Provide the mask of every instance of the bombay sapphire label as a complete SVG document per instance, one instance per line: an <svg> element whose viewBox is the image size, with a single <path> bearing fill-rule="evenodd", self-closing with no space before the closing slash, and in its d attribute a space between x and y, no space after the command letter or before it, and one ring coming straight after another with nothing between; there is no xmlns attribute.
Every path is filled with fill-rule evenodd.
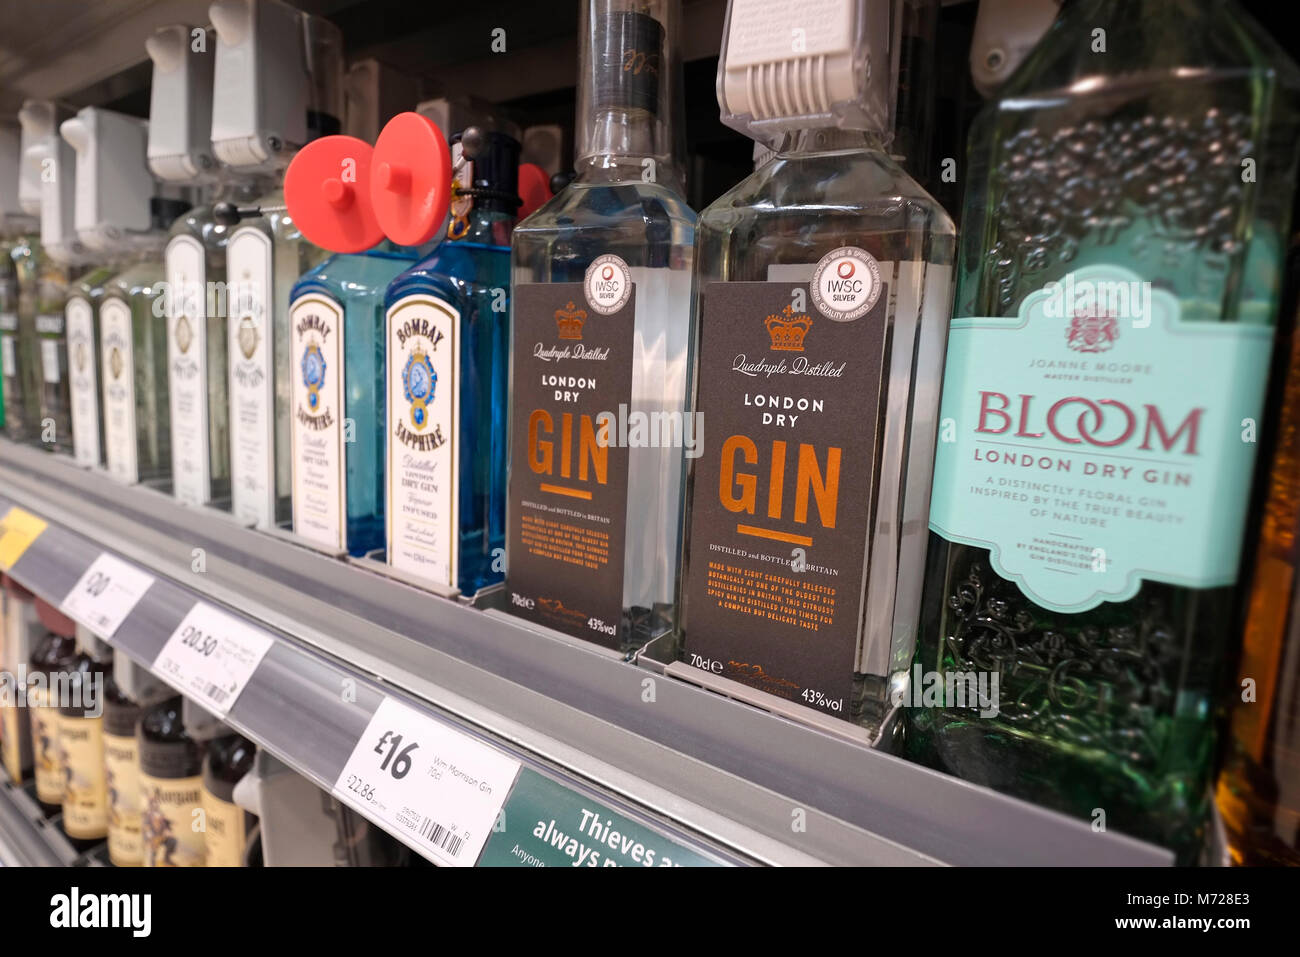
<svg viewBox="0 0 1300 957"><path fill-rule="evenodd" d="M169 291L166 298L170 419L174 495L181 501L193 505L206 504L210 498L210 467L209 454L206 313L207 306L205 253L202 244L192 236L178 236L170 241L165 251L165 268Z"/></svg>
<svg viewBox="0 0 1300 957"><path fill-rule="evenodd" d="M271 239L258 228L248 227L235 231L227 245L228 300L232 305L228 327L229 385L231 450L232 512L238 520L266 528L275 524L274 390L271 292L273 288Z"/></svg>
<svg viewBox="0 0 1300 957"><path fill-rule="evenodd" d="M343 439L343 309L334 299L312 292L296 299L290 307L292 404L293 526L295 533L329 548L346 549L346 484Z"/></svg>
<svg viewBox="0 0 1300 957"><path fill-rule="evenodd" d="M74 459L80 466L91 467L99 465L100 451L100 432L98 360L95 347L93 309L89 301L80 295L68 298L65 310L69 372L69 388Z"/></svg>
<svg viewBox="0 0 1300 957"><path fill-rule="evenodd" d="M459 312L444 301L423 294L402 298L387 312L387 556L391 566L436 584L455 586L458 579L459 477L460 366Z"/></svg>
<svg viewBox="0 0 1300 957"><path fill-rule="evenodd" d="M100 374L103 384L105 447L106 464L111 477L126 483L138 482L136 407L131 313L128 304L120 298L106 298L100 306L101 356Z"/></svg>
<svg viewBox="0 0 1300 957"><path fill-rule="evenodd" d="M1254 433L1262 411L1273 333L1270 327L1237 322L1183 321L1178 300L1122 267L1098 266L1080 270L1025 298L1017 316L955 319L951 325L930 518L931 528L946 539L989 549L994 570L1044 608L1069 614L1134 597L1144 579L1203 589L1231 584L1236 577L1255 450Z"/></svg>
<svg viewBox="0 0 1300 957"><path fill-rule="evenodd" d="M623 308L610 316L587 308L584 282L521 284L516 291L512 333L511 454L507 536L508 564L506 584L509 611L568 634L613 647L620 645L627 510L629 447L611 432L607 414L631 405L635 288L629 286Z"/></svg>

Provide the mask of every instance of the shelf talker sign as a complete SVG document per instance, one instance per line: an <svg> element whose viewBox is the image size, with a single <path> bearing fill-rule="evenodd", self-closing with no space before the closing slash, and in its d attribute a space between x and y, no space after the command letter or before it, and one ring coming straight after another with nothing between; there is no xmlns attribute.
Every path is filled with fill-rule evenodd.
<svg viewBox="0 0 1300 957"><path fill-rule="evenodd" d="M0 521L0 571L9 572L27 549L41 534L47 526L46 522L38 517L16 506L11 508Z"/></svg>
<svg viewBox="0 0 1300 957"><path fill-rule="evenodd" d="M691 850L598 802L530 769L523 768L479 860L478 866L549 867L650 867L717 866L717 862Z"/></svg>

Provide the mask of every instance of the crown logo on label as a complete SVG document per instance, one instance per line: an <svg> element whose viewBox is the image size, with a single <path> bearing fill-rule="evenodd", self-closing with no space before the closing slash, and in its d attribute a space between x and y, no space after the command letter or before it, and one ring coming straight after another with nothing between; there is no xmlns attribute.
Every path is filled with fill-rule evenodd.
<svg viewBox="0 0 1300 957"><path fill-rule="evenodd" d="M586 310L577 308L575 302L569 301L564 308L556 310L555 317L559 339L582 340L582 330L587 317Z"/></svg>
<svg viewBox="0 0 1300 957"><path fill-rule="evenodd" d="M805 314L796 315L791 305L787 305L781 316L769 314L764 323L770 337L772 351L804 351L804 339L812 324L811 318Z"/></svg>

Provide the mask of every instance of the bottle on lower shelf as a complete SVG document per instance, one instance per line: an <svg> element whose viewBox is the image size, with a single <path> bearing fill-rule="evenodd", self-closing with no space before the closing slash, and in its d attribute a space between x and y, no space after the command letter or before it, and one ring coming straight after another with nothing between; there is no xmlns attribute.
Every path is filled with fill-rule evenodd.
<svg viewBox="0 0 1300 957"><path fill-rule="evenodd" d="M177 696L162 701L143 711L139 720L137 733L140 767L142 865L148 867L204 867L206 853L204 831L192 826L202 810L202 755L199 746L187 732L182 717L182 698Z"/></svg>

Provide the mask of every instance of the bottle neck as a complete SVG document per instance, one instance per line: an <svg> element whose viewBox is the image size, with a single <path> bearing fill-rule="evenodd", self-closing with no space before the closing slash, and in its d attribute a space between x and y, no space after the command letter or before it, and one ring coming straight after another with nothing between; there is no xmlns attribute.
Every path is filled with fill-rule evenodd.
<svg viewBox="0 0 1300 957"><path fill-rule="evenodd" d="M778 156L802 155L841 152L875 152L887 154L893 135L877 131L849 130L829 127L788 132L776 147Z"/></svg>
<svg viewBox="0 0 1300 957"><path fill-rule="evenodd" d="M480 208L476 206L469 213L467 225L462 232L457 232L458 228L454 220L449 227L448 236L449 241L494 246L509 247L516 219L515 214L492 208Z"/></svg>

